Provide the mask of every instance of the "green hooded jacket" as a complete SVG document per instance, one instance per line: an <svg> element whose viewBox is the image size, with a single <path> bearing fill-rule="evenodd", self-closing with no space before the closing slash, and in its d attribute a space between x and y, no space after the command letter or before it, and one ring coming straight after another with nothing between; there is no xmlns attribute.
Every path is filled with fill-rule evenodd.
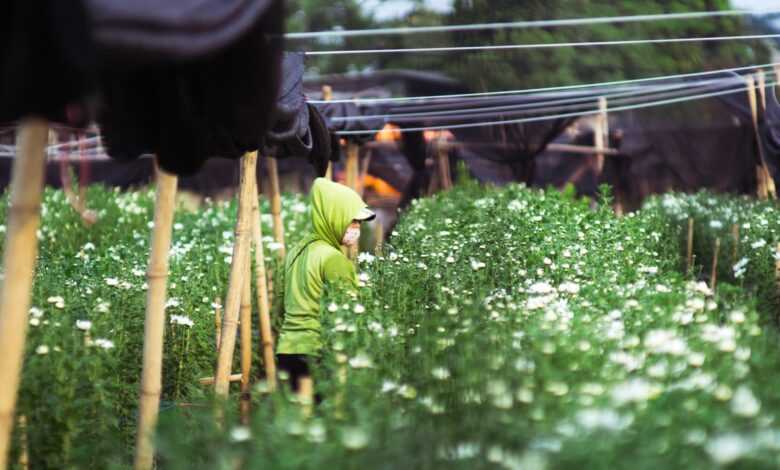
<svg viewBox="0 0 780 470"><path fill-rule="evenodd" d="M320 313L320 298L325 284L342 282L356 289L357 283L354 265L341 251L341 240L352 221L366 205L356 192L347 187L324 178L316 178L310 192L313 233L307 236L288 253L285 262L284 319L277 346L277 354L294 354L319 355L322 347Z"/></svg>

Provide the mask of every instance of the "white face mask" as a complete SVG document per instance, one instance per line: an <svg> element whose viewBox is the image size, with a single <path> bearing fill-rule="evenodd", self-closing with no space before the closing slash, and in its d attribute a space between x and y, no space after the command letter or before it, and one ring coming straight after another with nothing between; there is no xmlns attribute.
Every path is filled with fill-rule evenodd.
<svg viewBox="0 0 780 470"><path fill-rule="evenodd" d="M356 245L360 237L360 228L349 227L346 231L342 240L342 244L346 246L352 246Z"/></svg>

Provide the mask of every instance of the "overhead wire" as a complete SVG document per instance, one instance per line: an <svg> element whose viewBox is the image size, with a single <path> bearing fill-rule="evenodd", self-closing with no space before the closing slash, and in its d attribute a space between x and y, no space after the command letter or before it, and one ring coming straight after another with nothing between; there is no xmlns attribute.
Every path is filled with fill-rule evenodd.
<svg viewBox="0 0 780 470"><path fill-rule="evenodd" d="M338 103L372 104L381 103L405 102L409 101L423 103L432 101L461 98L477 98L536 93L603 87L642 83L656 81L712 75L727 72L735 72L753 69L761 69L780 66L780 62L773 62L764 64L744 66L689 73L677 74L602 82L559 86L498 91L435 95L404 97L372 98L356 98L325 100L307 100L311 104Z"/></svg>
<svg viewBox="0 0 780 470"><path fill-rule="evenodd" d="M516 119L445 125L410 127L399 128L394 132L414 132L484 127L535 122L558 119L582 117L600 114L602 110L594 110L590 111L565 113ZM750 88L746 86L740 88L694 95L636 104L613 107L608 108L608 112L616 112L640 109L721 96L741 92L745 92ZM358 135L373 135L384 129L338 131L334 134L341 136ZM777 85L778 81L770 81L765 84L769 87Z"/></svg>
<svg viewBox="0 0 780 470"><path fill-rule="evenodd" d="M386 35L406 35L426 33L455 32L507 29L518 29L554 27L620 23L665 21L756 15L764 15L780 13L780 9L755 9L751 10L737 9L729 10L631 15L600 17L503 22L456 25L448 25L409 27L376 28L356 30L332 30L309 32L288 33L283 36L287 39L312 39L342 37L352 37Z"/></svg>

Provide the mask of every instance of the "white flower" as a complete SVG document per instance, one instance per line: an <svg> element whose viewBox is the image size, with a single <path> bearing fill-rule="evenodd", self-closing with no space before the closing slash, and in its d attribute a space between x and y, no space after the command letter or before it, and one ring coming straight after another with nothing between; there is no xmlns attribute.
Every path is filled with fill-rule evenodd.
<svg viewBox="0 0 780 470"><path fill-rule="evenodd" d="M249 440L251 437L251 432L249 428L245 426L238 426L233 428L230 433L230 437L233 442L243 442Z"/></svg>
<svg viewBox="0 0 780 470"><path fill-rule="evenodd" d="M81 330L86 331L90 330L92 326L92 322L88 320L77 320L76 323L76 328L80 329Z"/></svg>
<svg viewBox="0 0 780 470"><path fill-rule="evenodd" d="M717 220L711 220L709 223L710 228L715 229L719 229L723 228L723 224L721 221Z"/></svg>
<svg viewBox="0 0 780 470"><path fill-rule="evenodd" d="M170 319L170 323L173 324L181 325L189 327L193 327L194 323L189 317L182 315L171 315Z"/></svg>
<svg viewBox="0 0 780 470"><path fill-rule="evenodd" d="M685 354L688 350L686 341L671 330L656 329L648 332L644 341L645 346L651 353L677 355L676 356Z"/></svg>
<svg viewBox="0 0 780 470"><path fill-rule="evenodd" d="M362 304L356 304L353 309L353 310L356 314L360 314L364 313L366 309L365 308Z"/></svg>
<svg viewBox="0 0 780 470"><path fill-rule="evenodd" d="M93 243L89 242L87 242L82 248L82 250L86 251L95 249L95 245Z"/></svg>
<svg viewBox="0 0 780 470"><path fill-rule="evenodd" d="M546 282L537 282L532 285L528 288L527 292L531 294L548 294L554 292L555 290L553 286Z"/></svg>
<svg viewBox="0 0 780 470"><path fill-rule="evenodd" d="M619 431L629 426L634 419L630 416L622 416L616 411L612 409L583 409L576 414L575 420L580 426L588 430L599 428L612 431Z"/></svg>
<svg viewBox="0 0 780 470"><path fill-rule="evenodd" d="M335 312L338 310L338 306L337 304L332 302L333 303L329 304L328 309L329 312Z"/></svg>
<svg viewBox="0 0 780 470"><path fill-rule="evenodd" d="M36 354L41 355L43 355L48 354L50 349L49 348L47 345L40 345L35 349Z"/></svg>
<svg viewBox="0 0 780 470"><path fill-rule="evenodd" d="M578 284L573 282L567 281L558 286L558 290L561 292L572 294L576 294L579 292L580 288Z"/></svg>
<svg viewBox="0 0 780 470"><path fill-rule="evenodd" d="M752 450L754 445L751 439L735 433L731 433L721 435L709 441L706 446L706 449L713 461L720 465L726 465L738 459Z"/></svg>
<svg viewBox="0 0 780 470"><path fill-rule="evenodd" d="M375 256L367 252L361 252L358 256L358 262L363 263L372 264L375 260Z"/></svg>
<svg viewBox="0 0 780 470"><path fill-rule="evenodd" d="M342 444L348 449L353 450L361 449L367 445L369 441L368 433L362 428L354 426L343 428L341 435Z"/></svg>
<svg viewBox="0 0 780 470"><path fill-rule="evenodd" d="M103 338L99 338L94 340L94 345L102 348L107 350L110 349L114 348L114 342L110 340Z"/></svg>
<svg viewBox="0 0 780 470"><path fill-rule="evenodd" d="M360 352L354 357L349 360L349 366L355 369L365 368L369 368L373 367L373 363L370 357L364 353Z"/></svg>
<svg viewBox="0 0 780 470"><path fill-rule="evenodd" d="M661 392L661 388L657 385L640 378L634 378L619 384L612 389L611 395L616 404L620 405L632 402L640 402L648 400L655 397Z"/></svg>
<svg viewBox="0 0 780 470"><path fill-rule="evenodd" d="M745 417L753 417L757 415L760 410L761 405L759 401L747 386L742 385L737 388L731 402L731 409L734 414Z"/></svg>
<svg viewBox="0 0 780 470"><path fill-rule="evenodd" d="M693 284L693 290L706 296L710 296L714 294L713 293L712 291L704 281L700 281Z"/></svg>
<svg viewBox="0 0 780 470"><path fill-rule="evenodd" d="M476 271L485 267L486 265L485 263L474 259L471 259L470 263L472 270Z"/></svg>
<svg viewBox="0 0 780 470"><path fill-rule="evenodd" d="M116 278L106 278L105 281L106 284L110 286L118 286L120 281Z"/></svg>
<svg viewBox="0 0 780 470"><path fill-rule="evenodd" d="M109 312L110 304L109 302L101 302L97 305L96 310L101 313L107 313Z"/></svg>
<svg viewBox="0 0 780 470"><path fill-rule="evenodd" d="M768 243L763 239L759 239L751 244L751 248L756 249L763 248Z"/></svg>
<svg viewBox="0 0 780 470"><path fill-rule="evenodd" d="M450 264L455 263L455 261L456 261L454 257L450 255L445 259L445 263L446 262Z"/></svg>
<svg viewBox="0 0 780 470"><path fill-rule="evenodd" d="M42 317L44 311L39 308L32 306L29 311L30 315L34 318L38 318Z"/></svg>
<svg viewBox="0 0 780 470"><path fill-rule="evenodd" d="M47 298L47 302L55 304L64 302L64 298L60 296L52 296Z"/></svg>
<svg viewBox="0 0 780 470"><path fill-rule="evenodd" d="M40 320L38 317L34 317L29 319L29 324L32 326L39 326L40 324Z"/></svg>
<svg viewBox="0 0 780 470"><path fill-rule="evenodd" d="M439 380L445 380L449 378L451 374L450 373L450 372L447 368L443 367L437 367L432 370L432 373L433 377Z"/></svg>

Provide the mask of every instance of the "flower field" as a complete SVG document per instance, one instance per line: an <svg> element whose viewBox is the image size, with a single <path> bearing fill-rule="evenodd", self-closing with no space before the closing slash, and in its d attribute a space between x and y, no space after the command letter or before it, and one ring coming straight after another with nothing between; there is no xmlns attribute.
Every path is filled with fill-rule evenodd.
<svg viewBox="0 0 780 470"><path fill-rule="evenodd" d="M214 375L214 303L226 290L235 205L211 204L197 212L178 211L174 230L158 450L160 468L510 468L775 468L780 454L780 359L776 332L775 249L780 233L777 209L772 204L708 194L659 196L638 212L618 219L612 212L606 196L597 209L559 192L532 190L515 185L495 190L464 181L452 191L416 202L401 220L381 253L359 255L361 289L356 297L331 291L323 302L327 352L314 380L324 400L309 418L286 390L269 394L262 380L253 388L253 421L247 426L237 424L237 400L229 402L228 426L214 426L209 387L198 385L197 378ZM27 442L34 467L125 468L132 453L143 325L144 283L152 193L120 194L93 187L90 198L102 221L85 230L60 192L46 192L39 261L19 409L27 418ZM304 199L287 196L283 203L288 244L305 233L308 215ZM688 219L693 217L695 266L686 274L685 254ZM708 287L715 238L720 240L717 290Z"/></svg>

